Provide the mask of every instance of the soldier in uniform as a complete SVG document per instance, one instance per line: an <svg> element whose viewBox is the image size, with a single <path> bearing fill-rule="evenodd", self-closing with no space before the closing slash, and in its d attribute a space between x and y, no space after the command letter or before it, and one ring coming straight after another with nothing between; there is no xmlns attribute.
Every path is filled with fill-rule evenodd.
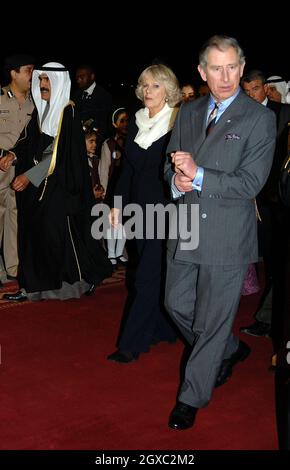
<svg viewBox="0 0 290 470"><path fill-rule="evenodd" d="M13 149L22 131L27 125L31 117L34 105L30 95L31 80L33 68L34 59L28 55L18 54L6 58L4 65L4 70L9 84L1 89L0 106L0 158L6 155L9 151L13 152ZM0 244L2 247L3 259L4 263L0 262L0 277L3 281L7 275L8 279L15 278L17 274L18 264L17 241L17 213L15 197L15 193L10 186L15 174L13 165L8 171L0 171ZM1 159L0 159L0 170L1 168Z"/></svg>

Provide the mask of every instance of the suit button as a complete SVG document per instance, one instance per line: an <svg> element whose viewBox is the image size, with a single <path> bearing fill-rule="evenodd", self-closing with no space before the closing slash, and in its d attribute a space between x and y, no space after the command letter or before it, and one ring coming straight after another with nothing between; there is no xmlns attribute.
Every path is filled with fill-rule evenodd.
<svg viewBox="0 0 290 470"><path fill-rule="evenodd" d="M207 216L207 214L206 213L202 213L201 216L204 220Z"/></svg>

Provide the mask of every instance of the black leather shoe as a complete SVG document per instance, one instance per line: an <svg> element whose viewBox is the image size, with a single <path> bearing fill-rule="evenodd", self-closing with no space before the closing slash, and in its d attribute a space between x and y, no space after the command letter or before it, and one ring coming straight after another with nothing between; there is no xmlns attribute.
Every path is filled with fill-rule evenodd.
<svg viewBox="0 0 290 470"><path fill-rule="evenodd" d="M117 258L117 262L122 265L125 266L129 265L128 264L128 260L123 256L121 256Z"/></svg>
<svg viewBox="0 0 290 470"><path fill-rule="evenodd" d="M110 261L114 272L117 268L117 259L115 258L108 258Z"/></svg>
<svg viewBox="0 0 290 470"><path fill-rule="evenodd" d="M254 323L248 326L240 328L240 331L250 335L253 336L257 337L270 336L271 330L271 326L267 323L259 321L255 321Z"/></svg>
<svg viewBox="0 0 290 470"><path fill-rule="evenodd" d="M178 401L176 405L170 414L168 426L172 428L178 430L185 430L193 426L198 408L193 407Z"/></svg>
<svg viewBox="0 0 290 470"><path fill-rule="evenodd" d="M250 347L240 339L238 348L236 352L232 354L230 358L223 360L220 369L218 376L216 380L215 387L219 387L228 381L232 374L233 368L237 363L245 360L249 355L251 351Z"/></svg>
<svg viewBox="0 0 290 470"><path fill-rule="evenodd" d="M92 283L89 288L85 293L86 296L88 296L92 295L95 291L98 285L97 283Z"/></svg>
<svg viewBox="0 0 290 470"><path fill-rule="evenodd" d="M108 356L107 357L108 360L121 363L129 363L137 359L138 359L139 353L131 353L130 351L126 351L118 350Z"/></svg>
<svg viewBox="0 0 290 470"><path fill-rule="evenodd" d="M7 280L14 281L18 280L17 279L17 277L15 276L7 275L6 278L7 276Z"/></svg>
<svg viewBox="0 0 290 470"><path fill-rule="evenodd" d="M25 301L27 300L27 296L21 291L19 291L15 293L5 294L3 295L2 299L11 301L20 302Z"/></svg>

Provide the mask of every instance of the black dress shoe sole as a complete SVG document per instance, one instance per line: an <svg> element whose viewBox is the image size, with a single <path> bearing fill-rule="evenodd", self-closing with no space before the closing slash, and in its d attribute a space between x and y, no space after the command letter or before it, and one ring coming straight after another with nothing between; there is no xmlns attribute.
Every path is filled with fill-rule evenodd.
<svg viewBox="0 0 290 470"><path fill-rule="evenodd" d="M253 328L253 330L245 328L239 330L241 331L241 332L249 335L255 337L269 337L270 331L271 330L254 330Z"/></svg>
<svg viewBox="0 0 290 470"><path fill-rule="evenodd" d="M169 422L168 426L172 429L179 431L190 429L192 427L193 427L194 422L186 425L178 425L178 424L174 422L174 423Z"/></svg>
<svg viewBox="0 0 290 470"><path fill-rule="evenodd" d="M11 298L5 297L5 294L2 298L2 300L6 300L12 302L23 302L28 300L29 299L25 296L24 296L17 298Z"/></svg>

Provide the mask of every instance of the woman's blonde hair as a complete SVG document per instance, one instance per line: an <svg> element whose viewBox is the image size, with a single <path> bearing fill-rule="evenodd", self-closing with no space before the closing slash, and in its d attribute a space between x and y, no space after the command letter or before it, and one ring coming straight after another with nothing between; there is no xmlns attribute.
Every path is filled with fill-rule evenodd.
<svg viewBox="0 0 290 470"><path fill-rule="evenodd" d="M169 106L173 108L179 103L181 99L181 95L179 83L175 75L171 69L163 64L156 64L148 67L140 74L135 92L138 99L140 99L143 103L144 96L143 91L143 87L145 79L147 75L151 75L156 82L161 83L165 86L166 94L166 100Z"/></svg>

